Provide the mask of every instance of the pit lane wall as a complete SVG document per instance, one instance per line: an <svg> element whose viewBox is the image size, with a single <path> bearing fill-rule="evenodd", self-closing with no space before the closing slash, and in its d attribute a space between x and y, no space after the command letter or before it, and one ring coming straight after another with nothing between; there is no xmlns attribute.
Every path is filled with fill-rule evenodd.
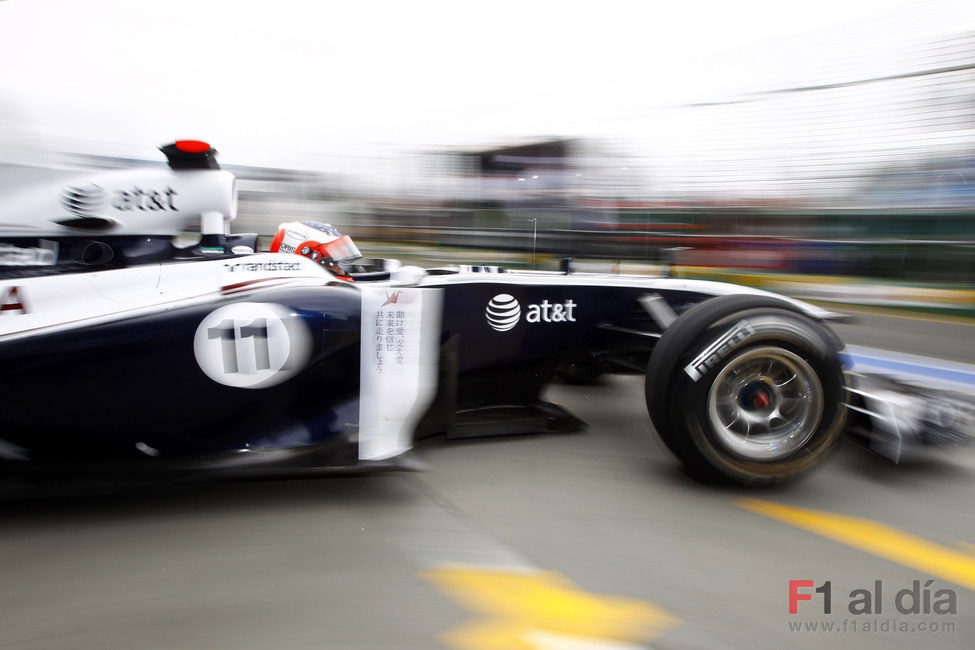
<svg viewBox="0 0 975 650"><path fill-rule="evenodd" d="M697 267L679 266L672 269L672 274L682 277L717 279L738 284L760 288L802 299L834 302L844 304L911 309L971 317L975 317L975 289L929 285L888 283L840 276L760 273L715 267Z"/></svg>

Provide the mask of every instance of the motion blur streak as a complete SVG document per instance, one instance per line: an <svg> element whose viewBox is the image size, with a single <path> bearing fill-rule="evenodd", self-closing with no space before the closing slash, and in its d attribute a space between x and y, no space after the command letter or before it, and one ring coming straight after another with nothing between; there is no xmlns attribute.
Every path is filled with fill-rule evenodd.
<svg viewBox="0 0 975 650"><path fill-rule="evenodd" d="M559 113L528 91L524 76L559 87L568 74L559 65L536 71L530 55L508 84L476 83L479 67L511 62L511 52L473 55L469 68L452 68L462 79L461 90L444 98L443 79L389 85L402 112L390 112L372 132L358 132L360 145L327 143L315 135L330 128L328 119L305 124L305 104L291 127L308 134L304 145L260 146L252 127L227 135L222 158L241 181L239 229L270 235L282 220L311 218L331 222L360 241L434 244L609 260L638 259L693 268L740 269L830 277L829 284L854 278L891 283L923 283L936 304L959 304L939 291L971 287L975 279L975 109L970 89L975 83L975 19L964 3L942 0L863 12L843 7L847 21L813 22L804 31L714 41L704 61L687 60L676 49L659 88L643 73L647 64L629 44L565 60L591 75L598 70L621 102L599 102L575 87ZM24 182L23 161L39 162L38 140L61 152L44 156L44 165L117 166L130 151L145 151L145 142L79 139L80 129L69 141L55 125L23 119L24 111L0 106L4 129L0 185ZM342 76L380 87L375 61L383 51L363 53L361 44L352 49ZM437 113L460 119L476 114L468 129L436 130L428 114L420 124L410 113L439 98ZM260 68L283 69L299 79L322 52L296 44L309 57L261 61ZM543 11L526 14L517 32L551 40L551 18ZM607 19L567 12L563 19L591 31L582 38L606 40ZM486 122L480 119L498 105L517 106L521 120ZM329 94L330 109L357 106L358 95ZM741 10L771 22L770 7L747 2ZM626 18L639 22L645 15L616 15L611 23L627 37ZM162 142L170 133L153 135L142 125L138 138ZM253 28L255 17L244 12L233 19ZM396 56L405 67L412 53L405 47ZM396 31L385 34L395 46L405 37ZM447 63L455 52L447 48L436 55ZM640 85L626 75L640 69ZM973 309L970 291L961 306ZM442 45L459 47L455 37Z"/></svg>

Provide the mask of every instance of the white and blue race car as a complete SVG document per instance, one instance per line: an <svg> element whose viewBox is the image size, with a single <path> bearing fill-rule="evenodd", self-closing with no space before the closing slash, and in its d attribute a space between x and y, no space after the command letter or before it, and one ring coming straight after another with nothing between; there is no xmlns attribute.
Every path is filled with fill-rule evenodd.
<svg viewBox="0 0 975 650"><path fill-rule="evenodd" d="M390 260L364 260L352 240L330 226L309 222L283 223L268 252L258 252L257 236L228 234L237 207L234 177L219 167L210 144L181 140L162 148L170 167L71 175L58 184L19 188L0 205L0 414L0 472L7 476L70 472L99 474L173 472L183 476L293 476L409 465L407 453L418 438L438 434L453 438L579 429L585 424L558 405L542 400L542 391L555 377L580 378L608 372L646 373L646 405L657 433L694 478L764 485L792 479L822 462L845 429L851 409L888 442L896 436L916 445L945 442L954 436L922 438L926 429L869 425L889 423L889 403L843 369L841 342L825 323L837 315L805 303L736 285L671 278L526 271L474 266L423 270ZM176 237L194 227L203 233L198 244L180 248Z"/></svg>

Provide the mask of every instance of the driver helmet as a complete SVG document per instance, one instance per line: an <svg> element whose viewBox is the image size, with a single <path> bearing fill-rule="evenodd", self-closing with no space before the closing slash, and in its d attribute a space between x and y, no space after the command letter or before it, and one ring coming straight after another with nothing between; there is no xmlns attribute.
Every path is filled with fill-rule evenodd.
<svg viewBox="0 0 975 650"><path fill-rule="evenodd" d="M363 257L349 235L343 235L332 225L320 222L306 221L282 223L271 244L270 253L292 253L306 257L320 264L333 274L343 279L352 280L351 276L340 265L352 262Z"/></svg>

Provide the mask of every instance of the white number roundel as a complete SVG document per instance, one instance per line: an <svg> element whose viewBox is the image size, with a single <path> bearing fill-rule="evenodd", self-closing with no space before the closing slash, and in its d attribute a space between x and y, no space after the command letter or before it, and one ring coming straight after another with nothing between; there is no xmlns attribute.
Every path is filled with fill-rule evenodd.
<svg viewBox="0 0 975 650"><path fill-rule="evenodd" d="M278 304L244 302L227 305L217 309L204 318L197 329L194 341L195 357L202 371L214 381L227 386L243 388L266 388L283 382L302 369L307 362L311 351L311 338L307 327L299 316Z"/></svg>

